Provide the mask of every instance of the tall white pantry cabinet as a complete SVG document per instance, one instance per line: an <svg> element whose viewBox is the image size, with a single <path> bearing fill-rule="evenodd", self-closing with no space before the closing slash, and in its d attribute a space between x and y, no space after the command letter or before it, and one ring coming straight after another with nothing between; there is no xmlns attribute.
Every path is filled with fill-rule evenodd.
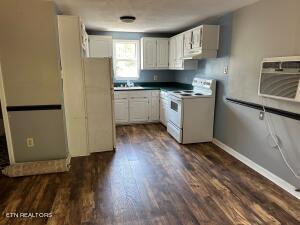
<svg viewBox="0 0 300 225"><path fill-rule="evenodd" d="M88 46L84 37L86 37L84 28L81 24L80 18L76 16L58 16L59 39L62 69L64 100L65 116L69 151L72 156L85 156L92 152L105 151L114 149L114 139L115 132L113 116L112 95L113 97L112 89L111 60L107 58L87 58Z"/></svg>

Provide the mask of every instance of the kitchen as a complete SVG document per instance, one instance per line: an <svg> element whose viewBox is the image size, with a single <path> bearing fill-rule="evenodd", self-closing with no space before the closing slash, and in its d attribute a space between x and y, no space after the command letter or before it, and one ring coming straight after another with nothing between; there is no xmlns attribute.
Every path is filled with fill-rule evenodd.
<svg viewBox="0 0 300 225"><path fill-rule="evenodd" d="M233 0L145 1L76 0L72 2L63 0L46 1L36 0L4 0L0 4L0 24L6 32L0 37L0 88L2 112L9 162L0 175L0 183L4 188L0 193L1 223L62 224L300 224L300 211L299 123L300 117L300 50L298 40L300 36L299 2L295 0ZM18 218L12 215L29 212L48 215L32 218ZM12 16L10 12L19 13L19 17Z"/></svg>

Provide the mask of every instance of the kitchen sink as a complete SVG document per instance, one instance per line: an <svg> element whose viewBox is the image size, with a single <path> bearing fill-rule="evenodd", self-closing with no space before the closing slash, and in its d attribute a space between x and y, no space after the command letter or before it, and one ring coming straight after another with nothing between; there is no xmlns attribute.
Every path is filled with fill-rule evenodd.
<svg viewBox="0 0 300 225"><path fill-rule="evenodd" d="M114 90L137 90L144 89L144 88L139 86L135 86L133 87L114 87Z"/></svg>

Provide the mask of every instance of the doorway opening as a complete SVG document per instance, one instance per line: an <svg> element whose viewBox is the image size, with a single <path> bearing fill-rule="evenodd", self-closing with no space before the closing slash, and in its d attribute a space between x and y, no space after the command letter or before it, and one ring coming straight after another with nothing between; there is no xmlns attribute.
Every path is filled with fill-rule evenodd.
<svg viewBox="0 0 300 225"><path fill-rule="evenodd" d="M7 145L5 132L4 125L2 110L0 110L0 170L2 170L2 169L10 164L9 160L8 149ZM1 102L0 105L1 107Z"/></svg>

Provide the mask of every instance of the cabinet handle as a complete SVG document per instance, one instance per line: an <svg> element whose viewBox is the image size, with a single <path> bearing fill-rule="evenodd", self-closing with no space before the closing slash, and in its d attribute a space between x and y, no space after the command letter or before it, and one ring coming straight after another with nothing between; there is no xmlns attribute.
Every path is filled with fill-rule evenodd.
<svg viewBox="0 0 300 225"><path fill-rule="evenodd" d="M147 99L149 97L130 97L130 99Z"/></svg>

